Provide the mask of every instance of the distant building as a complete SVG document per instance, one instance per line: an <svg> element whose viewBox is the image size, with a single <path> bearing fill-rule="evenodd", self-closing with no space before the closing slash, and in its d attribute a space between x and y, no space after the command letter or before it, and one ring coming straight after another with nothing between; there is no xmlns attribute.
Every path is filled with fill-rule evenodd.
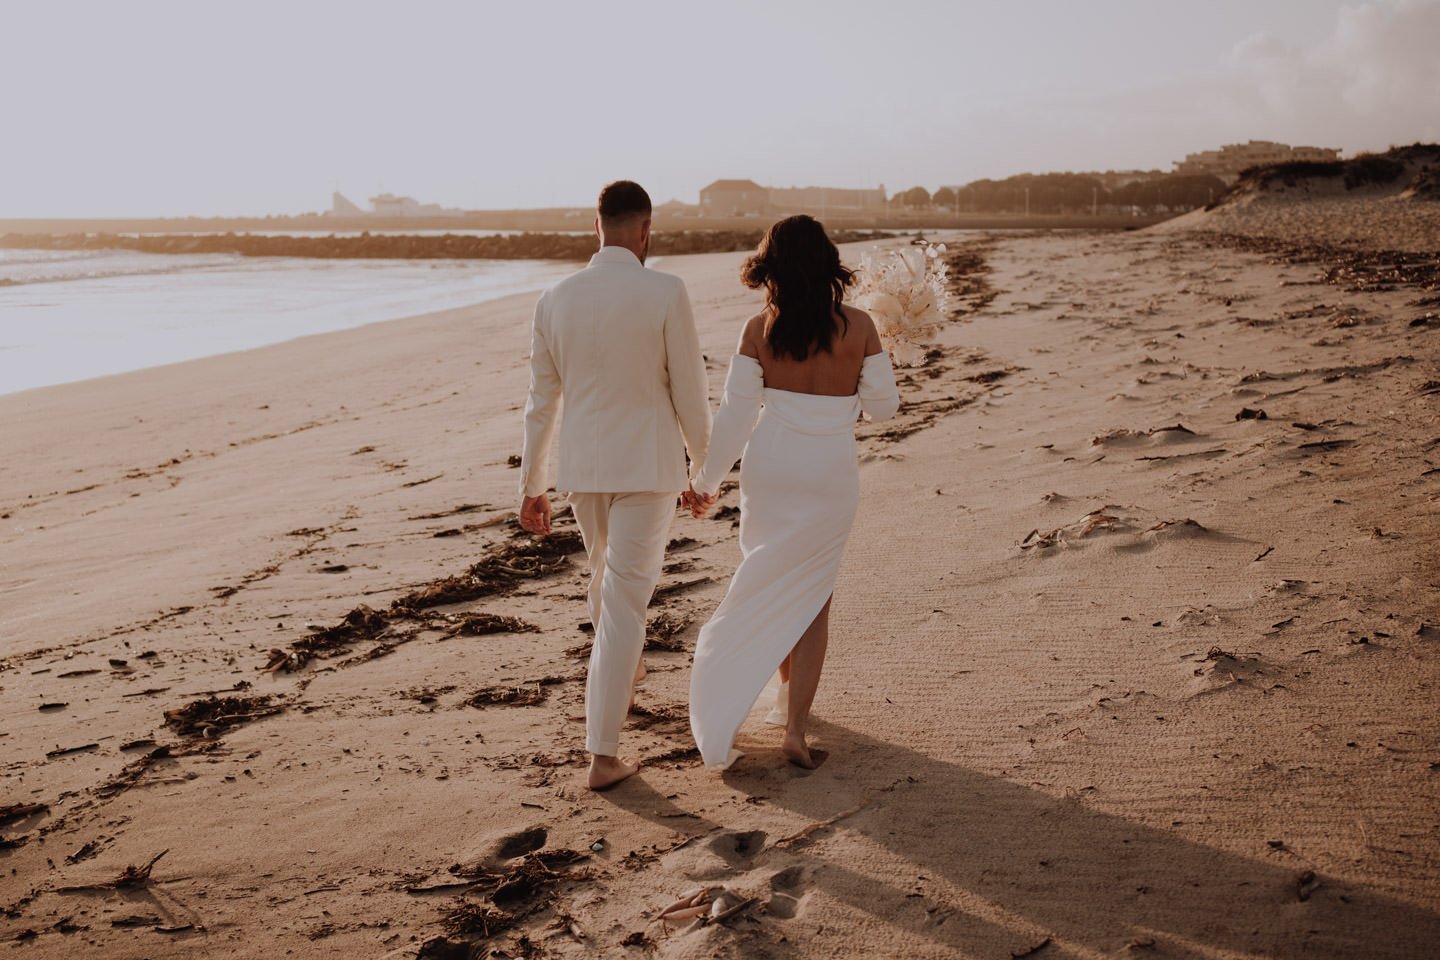
<svg viewBox="0 0 1440 960"><path fill-rule="evenodd" d="M370 199L374 214L378 216L402 217L461 216L461 211L448 209L436 204L422 204L411 197L384 193Z"/></svg>
<svg viewBox="0 0 1440 960"><path fill-rule="evenodd" d="M370 198L371 210L364 210L337 191L333 193L330 215L337 217L421 217L462 216L463 211L443 207L438 204L422 204L411 197L386 193Z"/></svg>
<svg viewBox="0 0 1440 960"><path fill-rule="evenodd" d="M1224 145L1220 149L1188 154L1184 160L1175 163L1176 173L1186 175L1212 175L1228 182L1236 180L1242 170L1254 166L1290 162L1326 162L1339 160L1339 149L1304 146L1295 147L1270 141L1251 140L1246 143Z"/></svg>
<svg viewBox="0 0 1440 960"><path fill-rule="evenodd" d="M721 217L746 216L783 216L798 213L815 215L877 213L886 210L887 197L883 186L873 189L857 189L809 186L781 188L760 186L754 180L716 180L700 191L700 210L703 215Z"/></svg>
<svg viewBox="0 0 1440 960"><path fill-rule="evenodd" d="M726 179L715 181L700 190L700 204L702 213L707 216L725 217L742 216L758 216L768 213L769 190L748 179Z"/></svg>

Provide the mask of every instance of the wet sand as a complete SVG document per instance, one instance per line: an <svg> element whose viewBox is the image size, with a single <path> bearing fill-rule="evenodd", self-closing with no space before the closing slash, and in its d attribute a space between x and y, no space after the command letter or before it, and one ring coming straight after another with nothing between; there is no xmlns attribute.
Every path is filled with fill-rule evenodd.
<svg viewBox="0 0 1440 960"><path fill-rule="evenodd" d="M512 512L532 296L0 399L6 457L0 467L0 936L37 956L469 956L850 957L1423 957L1440 937L1440 749L1434 712L1440 598L1440 388L1432 284L1326 282L1326 263L1180 233L1003 236L974 244L989 267L969 320L944 329L931 366L907 374L900 419L862 428L862 506L838 586L814 738L830 759L814 773L784 763L775 730L752 718L738 744L748 756L722 776L699 767L684 715L689 650L737 558L733 515L676 521L652 628L650 670L623 744L645 761L641 776L604 795L583 789L584 568L570 523L543 547L515 535ZM740 253L666 259L691 287L716 395L737 329L758 301L734 280ZM718 923L660 918L681 896L708 887L732 914Z"/></svg>

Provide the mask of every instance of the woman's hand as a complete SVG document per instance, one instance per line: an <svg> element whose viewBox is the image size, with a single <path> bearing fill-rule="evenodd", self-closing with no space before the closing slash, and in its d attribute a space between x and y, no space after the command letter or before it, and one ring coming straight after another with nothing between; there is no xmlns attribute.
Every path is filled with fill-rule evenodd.
<svg viewBox="0 0 1440 960"><path fill-rule="evenodd" d="M694 491L693 484L681 495L683 505L688 508L695 519L702 519L714 505L719 497L715 496L706 496Z"/></svg>

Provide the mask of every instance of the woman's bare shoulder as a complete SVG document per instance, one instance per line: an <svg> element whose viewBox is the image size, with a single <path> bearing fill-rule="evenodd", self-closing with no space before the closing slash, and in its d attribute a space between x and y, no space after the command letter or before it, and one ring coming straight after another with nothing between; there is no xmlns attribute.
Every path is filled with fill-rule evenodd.
<svg viewBox="0 0 1440 960"><path fill-rule="evenodd" d="M851 326L848 336L858 338L864 342L867 354L880 352L881 346L877 327L869 314L860 308L845 303L842 307Z"/></svg>
<svg viewBox="0 0 1440 960"><path fill-rule="evenodd" d="M851 323L856 325L863 331L875 329L873 320L867 312L857 307L847 303L841 307L846 317Z"/></svg>
<svg viewBox="0 0 1440 960"><path fill-rule="evenodd" d="M758 359L761 344L765 341L768 311L762 311L748 318L743 328L737 348L737 352L743 355Z"/></svg>

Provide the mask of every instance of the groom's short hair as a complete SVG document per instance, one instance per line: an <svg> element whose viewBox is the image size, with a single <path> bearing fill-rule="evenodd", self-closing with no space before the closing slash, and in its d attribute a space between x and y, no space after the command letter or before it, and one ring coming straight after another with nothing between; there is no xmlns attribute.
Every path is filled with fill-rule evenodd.
<svg viewBox="0 0 1440 960"><path fill-rule="evenodd" d="M646 191L637 183L627 180L618 180L604 186L599 195L597 209L601 222L614 224L636 217L650 217L652 213L651 199Z"/></svg>

